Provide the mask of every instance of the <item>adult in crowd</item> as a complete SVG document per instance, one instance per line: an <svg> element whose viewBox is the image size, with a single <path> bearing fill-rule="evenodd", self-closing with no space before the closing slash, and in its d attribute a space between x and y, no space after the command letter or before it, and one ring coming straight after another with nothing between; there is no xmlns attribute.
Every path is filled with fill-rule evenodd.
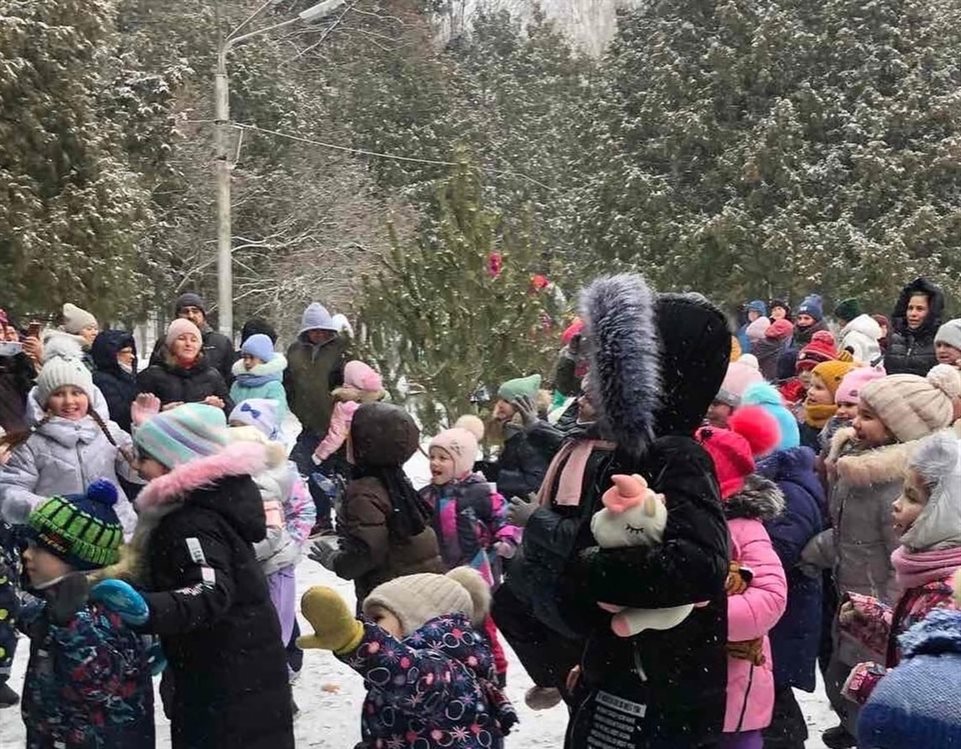
<svg viewBox="0 0 961 749"><path fill-rule="evenodd" d="M95 367L93 375L94 384L98 387L106 400L111 420L115 421L124 431L131 432L131 406L138 393L137 374L137 349L132 333L121 330L108 329L100 332L94 341L91 352Z"/></svg>
<svg viewBox="0 0 961 749"><path fill-rule="evenodd" d="M834 312L834 316L841 329L839 336L838 351L848 351L855 361L866 365L873 366L881 360L882 355L879 341L883 335L880 325L869 315L862 312L858 300L854 299L847 299L839 303Z"/></svg>
<svg viewBox="0 0 961 749"><path fill-rule="evenodd" d="M20 431L26 428L26 409L27 397L32 387L36 372L33 363L26 353L15 327L11 323L4 310L0 309L0 330L3 334L0 344L0 427L6 432Z"/></svg>
<svg viewBox="0 0 961 749"><path fill-rule="evenodd" d="M736 336L742 355L752 353L751 342L747 335L747 327L756 320L761 317L767 316L767 306L762 300L753 300L746 305L745 310L746 318L743 323L739 328Z"/></svg>
<svg viewBox="0 0 961 749"><path fill-rule="evenodd" d="M265 318L255 317L247 320L242 327L240 340L241 344L253 335L260 334L265 335L270 339L272 344L276 344L278 339L278 334L275 327Z"/></svg>
<svg viewBox="0 0 961 749"><path fill-rule="evenodd" d="M158 397L164 410L169 410L185 403L204 403L223 410L228 415L233 407L224 378L218 370L209 365L204 354L201 332L194 323L184 318L178 318L169 325L161 350L163 359L158 363L152 364L138 376L138 392L152 394Z"/></svg>
<svg viewBox="0 0 961 749"><path fill-rule="evenodd" d="M822 297L814 293L805 297L797 309L793 340L793 347L802 348L810 342L814 334L822 330L829 330L824 320Z"/></svg>
<svg viewBox="0 0 961 749"><path fill-rule="evenodd" d="M884 361L885 370L889 374L913 374L924 376L937 362L935 347L935 337L940 325L944 304L944 298L941 289L923 277L918 277L903 288L893 313L888 348Z"/></svg>
<svg viewBox="0 0 961 749"><path fill-rule="evenodd" d="M770 308L770 319L773 320L785 319L793 322L791 306L784 300L780 299L774 299L769 306Z"/></svg>
<svg viewBox="0 0 961 749"><path fill-rule="evenodd" d="M308 477L317 470L312 457L320 441L327 434L334 405L332 390L343 385L343 373L347 358L348 340L340 335L332 316L322 304L314 302L305 309L297 339L288 349L287 356L288 365L284 381L290 409L300 421L302 429L290 456L303 476ZM317 509L317 524L313 535L331 529L331 509L329 497L315 481L308 481L309 487ZM329 460L344 461L343 450Z"/></svg>
<svg viewBox="0 0 961 749"><path fill-rule="evenodd" d="M614 730L629 746L698 748L718 745L727 703L727 600L725 592L729 555L728 535L713 463L692 436L723 383L730 357L730 331L724 315L700 295L652 294L640 276L624 275L596 280L582 297L587 336L592 341L589 392L596 401L605 436L618 446L608 468L612 474L639 474L666 503L667 521L662 544L600 549L585 528L565 571L566 590L562 608L571 626L581 629L586 643L579 670L572 674L574 704L565 747L575 749L596 745ZM599 603L650 609L699 603L680 624L665 631L646 630L632 638L619 637L611 630L611 615L602 613Z"/></svg>
<svg viewBox="0 0 961 749"><path fill-rule="evenodd" d="M202 333L202 349L207 365L218 371L225 382L229 383L231 375L231 368L236 358L233 343L228 337L212 329L207 320L207 304L201 296L194 292L187 292L178 297L175 304L175 314L180 318L190 320ZM150 365L161 364L164 360L163 341L158 340L151 357Z"/></svg>

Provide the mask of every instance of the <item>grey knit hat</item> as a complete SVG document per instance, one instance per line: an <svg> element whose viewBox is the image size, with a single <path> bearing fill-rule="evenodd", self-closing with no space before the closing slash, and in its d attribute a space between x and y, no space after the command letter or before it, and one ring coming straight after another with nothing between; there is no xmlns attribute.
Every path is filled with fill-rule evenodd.
<svg viewBox="0 0 961 749"><path fill-rule="evenodd" d="M65 303L62 308L63 320L63 329L67 332L73 334L80 334L86 327L98 327L98 323L94 315L70 303Z"/></svg>
<svg viewBox="0 0 961 749"><path fill-rule="evenodd" d="M68 386L74 386L84 391L90 400L94 400L94 385L91 372L79 358L54 357L43 364L42 370L36 381L36 398L41 406L46 407L51 394L61 387Z"/></svg>
<svg viewBox="0 0 961 749"><path fill-rule="evenodd" d="M961 350L961 319L953 319L941 325L937 332L935 339L935 343L944 343L957 349Z"/></svg>

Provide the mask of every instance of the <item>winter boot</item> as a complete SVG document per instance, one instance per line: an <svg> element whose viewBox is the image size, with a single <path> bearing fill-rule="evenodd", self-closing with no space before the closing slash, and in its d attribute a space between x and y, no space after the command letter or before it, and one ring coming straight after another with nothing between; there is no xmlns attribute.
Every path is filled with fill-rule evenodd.
<svg viewBox="0 0 961 749"><path fill-rule="evenodd" d="M830 749L849 749L857 746L857 741L842 724L829 729L822 733L822 742Z"/></svg>
<svg viewBox="0 0 961 749"><path fill-rule="evenodd" d="M531 710L538 711L551 709L561 702L561 694L558 689L546 687L540 687L535 685L528 690L525 695L525 703Z"/></svg>

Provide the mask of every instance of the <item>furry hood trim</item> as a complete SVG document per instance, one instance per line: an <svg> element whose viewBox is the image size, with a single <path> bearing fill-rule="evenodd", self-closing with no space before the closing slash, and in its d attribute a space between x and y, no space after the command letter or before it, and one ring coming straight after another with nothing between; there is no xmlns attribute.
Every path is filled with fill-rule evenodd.
<svg viewBox="0 0 961 749"><path fill-rule="evenodd" d="M386 391L382 389L377 391L363 390L348 386L341 386L332 391L331 395L335 401L344 402L356 402L362 404L376 402L382 400L386 397Z"/></svg>
<svg viewBox="0 0 961 749"><path fill-rule="evenodd" d="M135 501L137 509L144 512L182 501L193 491L211 485L220 479L228 476L255 475L263 471L267 466L267 447L256 442L239 441L230 444L217 454L189 462L175 468L168 473L148 483Z"/></svg>
<svg viewBox="0 0 961 749"><path fill-rule="evenodd" d="M769 521L779 516L785 509L785 500L783 494L777 485L771 480L753 473L747 477L744 487L737 493L728 498L724 503L725 516L729 519L742 518Z"/></svg>
<svg viewBox="0 0 961 749"><path fill-rule="evenodd" d="M918 442L898 443L878 448L843 454L848 449L856 449L856 432L852 427L839 429L831 440L829 453L826 462L829 472L835 472L837 476L853 486L862 487L874 484L881 484L902 479L908 467L908 461L916 449Z"/></svg>
<svg viewBox="0 0 961 749"><path fill-rule="evenodd" d="M642 277L634 273L598 278L582 291L580 305L590 349L590 371L588 383L603 431L623 449L634 455L642 454L655 436L655 413L660 403L661 386L659 344L654 312L655 296Z"/></svg>

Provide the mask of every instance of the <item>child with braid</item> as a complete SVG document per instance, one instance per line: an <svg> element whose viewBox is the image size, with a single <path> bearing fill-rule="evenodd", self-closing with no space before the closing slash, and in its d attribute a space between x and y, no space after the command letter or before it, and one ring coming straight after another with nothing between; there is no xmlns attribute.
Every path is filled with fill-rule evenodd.
<svg viewBox="0 0 961 749"><path fill-rule="evenodd" d="M38 410L44 414L28 431L8 434L0 442L11 452L0 474L0 519L15 526L25 524L30 513L45 497L83 493L97 479L105 479L116 485L118 473L135 482L139 481L128 460L132 453L132 438L109 419L102 397L98 399L91 373L78 357L54 357L45 363L31 395ZM123 527L125 536L131 537L136 522L136 513L121 491L115 509ZM95 401L104 404L102 411L94 407Z"/></svg>

